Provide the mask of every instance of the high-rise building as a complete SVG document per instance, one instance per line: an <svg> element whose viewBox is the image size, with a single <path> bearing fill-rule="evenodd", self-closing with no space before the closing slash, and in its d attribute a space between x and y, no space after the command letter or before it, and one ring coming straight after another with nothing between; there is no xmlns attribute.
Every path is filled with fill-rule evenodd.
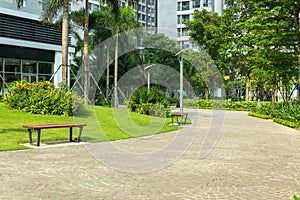
<svg viewBox="0 0 300 200"><path fill-rule="evenodd" d="M218 15L222 15L223 10L224 6L224 0L177 0L177 28L178 38L177 38L179 46L183 48L190 47L192 47L193 44L189 41L189 34L185 24L183 23L187 20L192 20L193 18L193 14L196 9L200 9L198 10L204 9L208 10L210 12L216 12L220 14Z"/></svg>
<svg viewBox="0 0 300 200"><path fill-rule="evenodd" d="M158 5L157 4L158 0L141 0L137 3L132 3L131 1L125 0L119 0L120 6L132 6L136 14L137 20L144 28L151 30L151 28L157 27L157 9ZM89 3L89 9L91 10L95 10L100 8L99 5L99 1L95 0L90 0Z"/></svg>

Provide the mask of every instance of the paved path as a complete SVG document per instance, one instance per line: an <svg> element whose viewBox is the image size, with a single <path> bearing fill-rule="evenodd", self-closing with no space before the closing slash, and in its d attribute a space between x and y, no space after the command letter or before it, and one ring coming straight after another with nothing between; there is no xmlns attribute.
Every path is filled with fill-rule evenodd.
<svg viewBox="0 0 300 200"><path fill-rule="evenodd" d="M221 121L222 113L205 110L197 111L189 110L194 122L192 126L184 127L184 131L168 133L149 137L119 141L103 144L79 145L60 147L33 149L21 151L0 152L0 199L154 199L292 199L294 194L300 195L300 133L292 129L276 124L271 121L248 117L246 112L226 112L222 132L214 148L206 157L200 158L201 150L209 128L218 128L210 125ZM183 142L188 141L196 129L197 135L193 138L192 143L179 159L173 161L171 157L175 157L180 150L168 145L178 138ZM127 160L126 156L110 149L109 143L125 152L137 155L137 159ZM147 173L131 173L139 166ZM163 149L161 156L153 157L151 153L159 151ZM143 155L149 155L150 161L144 160ZM214 145L211 140L206 146ZM145 164L141 166L139 159ZM160 166L161 162L168 166Z"/></svg>

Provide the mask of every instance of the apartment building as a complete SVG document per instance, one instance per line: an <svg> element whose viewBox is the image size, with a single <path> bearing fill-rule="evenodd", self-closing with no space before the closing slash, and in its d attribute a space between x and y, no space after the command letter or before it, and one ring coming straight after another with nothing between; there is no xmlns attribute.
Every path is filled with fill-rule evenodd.
<svg viewBox="0 0 300 200"><path fill-rule="evenodd" d="M193 45L189 40L189 34L185 24L183 23L187 20L192 20L193 18L193 14L196 9L205 9L209 11L210 12L218 12L221 16L223 11L224 5L224 0L177 0L177 32L178 36L177 38L179 46L183 48L192 47Z"/></svg>

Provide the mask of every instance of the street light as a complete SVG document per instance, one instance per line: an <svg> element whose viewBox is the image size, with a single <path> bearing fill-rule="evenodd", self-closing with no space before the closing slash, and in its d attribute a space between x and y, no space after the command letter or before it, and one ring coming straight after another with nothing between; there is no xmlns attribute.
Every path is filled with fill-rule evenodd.
<svg viewBox="0 0 300 200"><path fill-rule="evenodd" d="M182 116L183 113L183 58L181 55L180 64L180 112ZM176 54L175 55L175 56L179 55L185 51L190 50L198 51L197 49L191 48L187 48L182 50Z"/></svg>
<svg viewBox="0 0 300 200"><path fill-rule="evenodd" d="M149 65L143 69L145 70L149 69L147 72L147 87L149 92L150 88L150 68L155 65L158 65L156 64L153 64Z"/></svg>

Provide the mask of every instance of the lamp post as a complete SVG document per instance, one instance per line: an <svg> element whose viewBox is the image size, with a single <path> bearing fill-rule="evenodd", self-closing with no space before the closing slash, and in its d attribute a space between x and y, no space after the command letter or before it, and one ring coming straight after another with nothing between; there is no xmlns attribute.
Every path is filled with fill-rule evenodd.
<svg viewBox="0 0 300 200"><path fill-rule="evenodd" d="M148 65L148 66L144 68L144 70L148 70L147 73L147 87L149 92L150 88L150 68L155 65L158 65L156 64L150 64L152 65Z"/></svg>
<svg viewBox="0 0 300 200"><path fill-rule="evenodd" d="M180 102L179 100L180 104L180 113L183 114L183 58L181 55L180 64ZM175 55L175 56L179 55L185 51L189 50L193 50L197 51L199 50L191 48L187 48L182 50L176 54Z"/></svg>

